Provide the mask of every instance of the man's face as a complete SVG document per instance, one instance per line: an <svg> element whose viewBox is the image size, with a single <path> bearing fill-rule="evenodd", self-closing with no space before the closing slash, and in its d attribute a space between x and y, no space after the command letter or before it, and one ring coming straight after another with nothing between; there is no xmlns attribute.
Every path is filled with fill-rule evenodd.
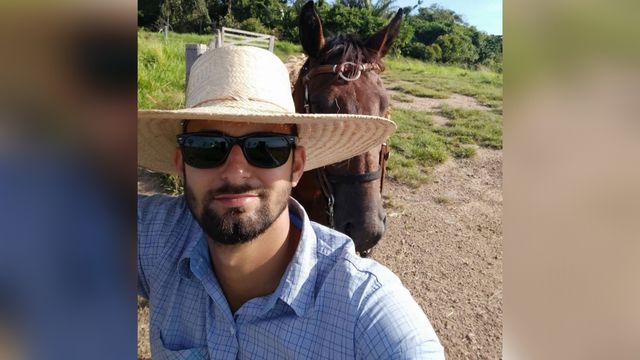
<svg viewBox="0 0 640 360"><path fill-rule="evenodd" d="M291 189L301 177L304 166L304 150L300 147L291 153L287 162L281 166L270 169L259 168L248 163L239 145L234 145L226 161L219 166L209 169L198 169L184 163L179 148L176 154L176 166L179 173L185 175L185 196L190 210L207 235L214 241L223 244L238 244L250 241L268 229L287 207L288 199ZM269 124L250 124L244 123L230 124L223 121L189 121L187 132L213 131L237 137L253 133L270 133L291 134L290 126Z"/></svg>

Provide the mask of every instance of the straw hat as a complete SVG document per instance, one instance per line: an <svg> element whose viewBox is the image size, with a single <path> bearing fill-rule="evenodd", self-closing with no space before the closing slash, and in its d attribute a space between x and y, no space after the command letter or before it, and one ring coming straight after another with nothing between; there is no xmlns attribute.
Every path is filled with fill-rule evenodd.
<svg viewBox="0 0 640 360"><path fill-rule="evenodd" d="M306 148L306 157L305 171L347 159L365 152L376 145L383 143L395 129L395 123L384 118L372 116L340 114L301 114L295 113L287 69L279 58L267 50L246 46L229 46L206 51L192 66L186 94L186 109L174 110L138 110L138 162L140 166L156 171L174 174L173 157L177 145L176 136L182 131L180 123L184 119L215 120L235 122L290 124L298 125L298 145Z"/></svg>

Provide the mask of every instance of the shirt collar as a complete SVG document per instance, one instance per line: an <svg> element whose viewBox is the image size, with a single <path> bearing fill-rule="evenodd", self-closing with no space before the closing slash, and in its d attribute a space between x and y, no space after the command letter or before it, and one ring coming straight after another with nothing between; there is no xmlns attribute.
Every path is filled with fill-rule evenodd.
<svg viewBox="0 0 640 360"><path fill-rule="evenodd" d="M295 311L298 316L302 316L311 306L315 297L315 289L317 273L317 240L315 232L306 213L300 204L294 199L290 197L289 204L289 211L299 216L302 220L301 237L296 252L282 278L279 286L274 295L290 306Z"/></svg>
<svg viewBox="0 0 640 360"><path fill-rule="evenodd" d="M194 226L195 219L189 210L187 208L187 222L188 224L186 232L186 240L185 238L186 245L177 263L177 270L179 275L184 279L190 279L192 275L191 264L192 259L206 257L208 262L208 246L204 233L199 225ZM185 209L186 207L186 200L185 202Z"/></svg>

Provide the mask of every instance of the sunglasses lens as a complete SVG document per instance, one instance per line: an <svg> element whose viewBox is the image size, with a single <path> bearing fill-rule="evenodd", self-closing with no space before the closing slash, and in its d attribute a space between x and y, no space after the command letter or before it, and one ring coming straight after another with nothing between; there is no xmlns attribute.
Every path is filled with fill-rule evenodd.
<svg viewBox="0 0 640 360"><path fill-rule="evenodd" d="M246 159L251 165L262 168L273 168L278 167L287 162L292 148L294 144L294 140L290 136L280 135L259 135L236 138L221 135L201 134L187 134L178 136L178 141L181 147L183 158L185 163L192 167L203 169L216 167L222 165L226 160L234 143L242 144L242 150Z"/></svg>
<svg viewBox="0 0 640 360"><path fill-rule="evenodd" d="M181 146L184 162L190 166L202 169L215 167L221 165L226 159L230 150L230 144L222 137L202 136L192 135L184 139L184 144Z"/></svg>
<svg viewBox="0 0 640 360"><path fill-rule="evenodd" d="M289 157L292 145L285 136L256 136L247 138L245 141L243 149L248 162L257 167L266 168L274 168L286 163Z"/></svg>

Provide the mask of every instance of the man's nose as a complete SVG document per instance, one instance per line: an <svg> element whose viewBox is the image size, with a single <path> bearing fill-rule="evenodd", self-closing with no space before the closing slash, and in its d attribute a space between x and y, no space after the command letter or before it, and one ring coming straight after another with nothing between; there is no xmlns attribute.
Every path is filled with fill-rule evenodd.
<svg viewBox="0 0 640 360"><path fill-rule="evenodd" d="M250 165L247 161L244 155L240 146L236 144L237 145L233 145L227 158L223 166L222 172L221 176L225 179L231 182L238 180L245 179L250 176Z"/></svg>

